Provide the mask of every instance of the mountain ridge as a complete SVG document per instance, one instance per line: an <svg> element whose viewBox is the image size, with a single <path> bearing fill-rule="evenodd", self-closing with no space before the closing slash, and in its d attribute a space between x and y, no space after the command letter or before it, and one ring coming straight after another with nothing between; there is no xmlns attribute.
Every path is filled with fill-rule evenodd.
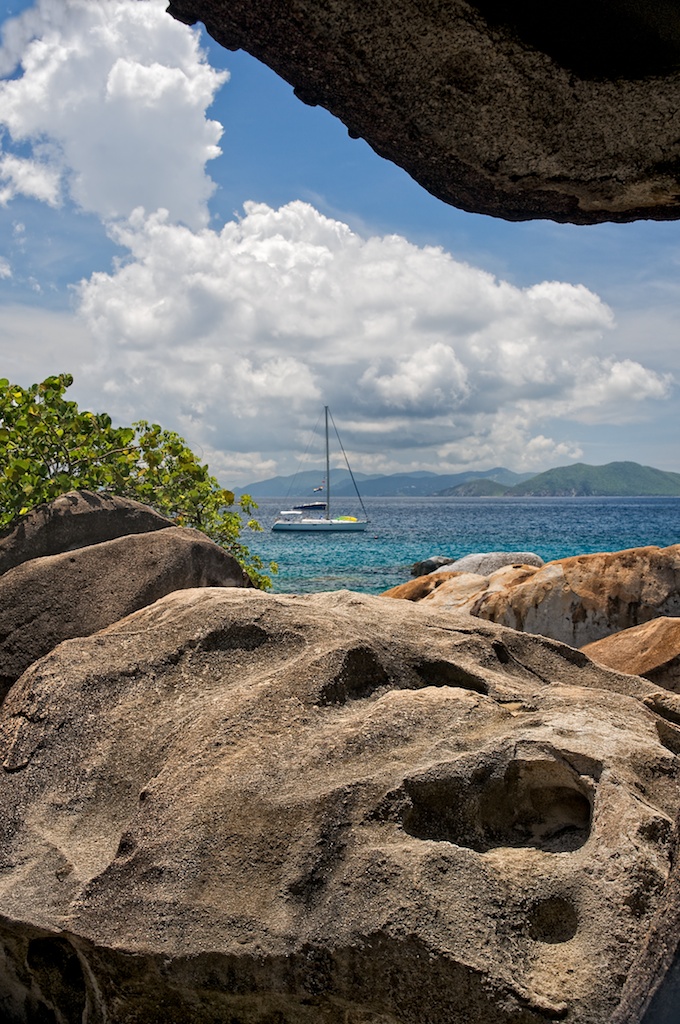
<svg viewBox="0 0 680 1024"><path fill-rule="evenodd" d="M453 474L436 474L429 471L418 471L410 473L382 474L368 474L354 473L363 497L422 497L435 495L441 488L451 487L473 479L493 480L507 488L528 479L534 474L519 474L500 466L485 471L469 471ZM322 484L325 474L323 469L305 471L287 476L278 476L255 482L242 488L233 488L236 494L246 493L253 497L292 497L308 501L314 494L314 489ZM348 470L334 469L332 473L332 494L338 497L352 496L355 492ZM323 498L323 493L316 492L315 498ZM295 484L295 491L290 490Z"/></svg>
<svg viewBox="0 0 680 1024"><path fill-rule="evenodd" d="M538 474L520 474L502 467L479 471L467 471L455 474L436 474L429 471L417 471L413 473L373 474L354 473L363 497L531 497L606 496L613 497L680 496L680 474L627 461L596 466L580 463L554 468ZM277 497L304 500L322 499L324 493L314 490L323 484L324 471L320 468L286 476L271 477L234 490L237 495L246 493L254 498ZM345 470L333 470L332 494L338 498L354 495L354 490L350 474Z"/></svg>

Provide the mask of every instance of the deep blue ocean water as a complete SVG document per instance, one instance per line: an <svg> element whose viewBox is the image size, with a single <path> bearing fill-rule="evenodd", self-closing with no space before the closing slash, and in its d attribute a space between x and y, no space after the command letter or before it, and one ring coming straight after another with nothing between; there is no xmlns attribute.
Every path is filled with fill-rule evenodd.
<svg viewBox="0 0 680 1024"><path fill-rule="evenodd" d="M412 564L435 554L457 557L470 553L501 550L533 552L548 560L572 555L650 545L666 546L680 542L680 498L365 498L370 521L366 532L354 534L271 533L271 526L288 499L260 499L256 515L264 529L262 534L243 535L248 546L267 561L273 560L279 563L279 574L273 578L273 592L302 593L345 588L375 594L409 579ZM360 515L359 503L348 499L334 513Z"/></svg>

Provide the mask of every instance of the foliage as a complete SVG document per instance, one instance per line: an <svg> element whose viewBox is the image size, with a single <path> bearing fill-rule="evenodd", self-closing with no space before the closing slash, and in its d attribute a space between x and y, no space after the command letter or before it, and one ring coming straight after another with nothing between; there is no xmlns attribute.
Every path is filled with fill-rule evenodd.
<svg viewBox="0 0 680 1024"><path fill-rule="evenodd" d="M261 559L249 551L240 538L242 528L258 531L262 528L250 515L256 506L248 495L240 497L237 510L233 492L223 489L178 434L142 420L129 427L114 427L109 415L79 410L77 404L63 396L74 380L70 374L58 374L25 389L0 377L0 529L38 504L51 501L64 492L74 489L105 490L149 504L181 526L196 527L235 556L257 586L265 589L272 585ZM275 563L271 563L268 571L276 572Z"/></svg>

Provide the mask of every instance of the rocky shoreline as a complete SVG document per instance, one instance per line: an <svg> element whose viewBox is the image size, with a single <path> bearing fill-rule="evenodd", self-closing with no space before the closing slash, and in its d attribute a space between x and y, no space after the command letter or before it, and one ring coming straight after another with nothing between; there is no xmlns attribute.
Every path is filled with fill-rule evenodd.
<svg viewBox="0 0 680 1024"><path fill-rule="evenodd" d="M577 1024L663 1024L674 1004L678 938L677 818L680 811L680 696L676 694L680 545L531 564L526 552L439 567L378 598L348 592L273 596L254 590L230 556L136 504L75 492L38 511L0 539L1 671L7 693L0 711L0 945L0 1018L10 1024L216 1024L531 1024L559 1020ZM553 637L570 615L575 644Z"/></svg>
<svg viewBox="0 0 680 1024"><path fill-rule="evenodd" d="M469 555L456 560L436 555L412 567L413 580L389 590L382 596L413 601L461 612L523 631L556 639L582 650L592 659L605 666L643 676L672 691L680 687L680 544L664 548L654 546L565 558L546 563L537 555L526 552L493 552Z"/></svg>

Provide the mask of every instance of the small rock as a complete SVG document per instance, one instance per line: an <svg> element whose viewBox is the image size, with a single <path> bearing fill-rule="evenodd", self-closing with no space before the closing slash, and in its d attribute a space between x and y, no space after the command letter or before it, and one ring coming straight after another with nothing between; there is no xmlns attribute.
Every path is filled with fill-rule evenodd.
<svg viewBox="0 0 680 1024"><path fill-rule="evenodd" d="M458 559L446 568L450 571L473 573L484 576L489 576L497 570L507 565L529 565L539 567L545 565L544 560L534 553L526 552L499 552L477 553L469 554Z"/></svg>
<svg viewBox="0 0 680 1024"><path fill-rule="evenodd" d="M449 556L434 556L416 563L412 566L411 575L417 577L425 575L443 566L450 565L454 560Z"/></svg>

